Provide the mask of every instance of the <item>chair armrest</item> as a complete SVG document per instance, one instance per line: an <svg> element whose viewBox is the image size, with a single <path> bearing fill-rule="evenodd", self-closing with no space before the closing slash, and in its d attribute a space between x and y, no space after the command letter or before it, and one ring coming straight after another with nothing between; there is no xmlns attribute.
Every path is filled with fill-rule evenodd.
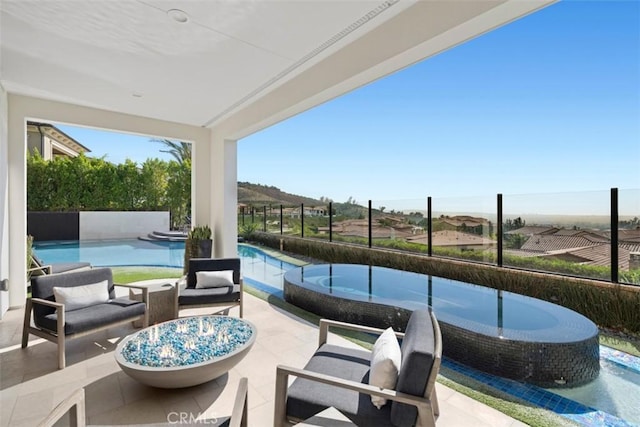
<svg viewBox="0 0 640 427"><path fill-rule="evenodd" d="M278 365L276 371L276 384L280 380L287 384L289 375L325 384L339 387L369 395L382 397L386 399L415 406L419 409L428 409L428 402L425 397L413 395L358 382L344 379L312 371L280 365ZM276 387L276 393L278 392Z"/></svg>
<svg viewBox="0 0 640 427"><path fill-rule="evenodd" d="M335 327L373 334L378 335L382 334L384 331L384 329L349 323L331 320L329 319L321 319L319 326L319 347L327 342L327 338L329 327ZM396 337L400 339L404 338L404 333L399 332L395 332Z"/></svg>
<svg viewBox="0 0 640 427"><path fill-rule="evenodd" d="M229 425L229 427L247 427L248 398L248 380L246 377L242 377L239 383Z"/></svg>
<svg viewBox="0 0 640 427"><path fill-rule="evenodd" d="M30 298L27 305L27 310L29 310L25 312L25 328L30 324L30 320L28 324L27 315L29 318L32 310L33 304L39 304L48 306L52 307L56 309L57 318L56 327L56 333L60 336L64 336L64 329L66 322L64 304L46 300L39 298ZM26 346L23 340L23 348Z"/></svg>
<svg viewBox="0 0 640 427"><path fill-rule="evenodd" d="M69 425L73 426L82 427L86 425L86 409L84 388L82 388L77 390L57 405L51 412L38 426L53 426L67 413L69 413Z"/></svg>
<svg viewBox="0 0 640 427"><path fill-rule="evenodd" d="M148 286L136 285L135 283L123 284L118 284L114 283L114 286L125 287L125 288L134 289L138 289L142 291L142 302L148 305L149 298L148 297L149 293L149 289Z"/></svg>
<svg viewBox="0 0 640 427"><path fill-rule="evenodd" d="M57 309L60 308L64 309L64 304L39 298L30 298L33 304L39 304L49 306Z"/></svg>
<svg viewBox="0 0 640 427"><path fill-rule="evenodd" d="M178 291L185 288L187 284L187 277L188 276L184 275L177 280L174 285L175 289Z"/></svg>

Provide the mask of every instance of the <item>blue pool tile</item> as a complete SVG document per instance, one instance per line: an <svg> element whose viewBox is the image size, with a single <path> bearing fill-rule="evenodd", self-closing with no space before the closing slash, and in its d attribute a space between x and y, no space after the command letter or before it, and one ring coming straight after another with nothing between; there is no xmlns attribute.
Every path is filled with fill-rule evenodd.
<svg viewBox="0 0 640 427"><path fill-rule="evenodd" d="M478 371L444 357L441 364L445 367L498 389L516 397L551 411L587 427L600 427L604 426L617 427L637 427L637 425L605 412L587 406L563 397L536 386L498 377ZM631 362L630 366L635 366Z"/></svg>

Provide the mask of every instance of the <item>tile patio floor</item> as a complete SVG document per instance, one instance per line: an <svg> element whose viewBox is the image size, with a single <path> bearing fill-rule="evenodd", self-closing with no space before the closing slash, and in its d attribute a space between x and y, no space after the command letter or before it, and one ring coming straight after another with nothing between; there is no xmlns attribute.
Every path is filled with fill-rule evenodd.
<svg viewBox="0 0 640 427"><path fill-rule="evenodd" d="M128 325L74 340L67 343L67 369L57 370L56 345L32 335L30 344L26 350L20 349L23 309L9 310L0 322L0 427L34 426L52 410L56 404L80 387L85 387L88 424L115 425L167 423L169 413L207 414L208 418L230 414L239 378L246 376L249 380L249 423L251 427L271 426L272 422L276 364L281 364L302 367L315 350L318 338L317 327L312 325L257 298L247 294L245 298L245 318L254 323L258 330L257 340L246 358L226 375L206 384L185 389L164 390L151 388L132 380L120 370L113 356L113 351L120 338L136 330ZM454 426L495 427L523 426L524 424L437 383L441 413L437 426L442 427ZM355 345L333 334L330 341L347 345ZM236 316L237 308L230 313ZM190 311L182 311L183 316Z"/></svg>

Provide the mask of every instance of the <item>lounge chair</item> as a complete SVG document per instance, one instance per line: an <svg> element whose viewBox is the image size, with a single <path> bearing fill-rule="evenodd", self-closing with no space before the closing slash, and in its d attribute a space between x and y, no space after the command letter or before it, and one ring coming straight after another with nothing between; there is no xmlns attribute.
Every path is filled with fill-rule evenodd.
<svg viewBox="0 0 640 427"><path fill-rule="evenodd" d="M46 274L54 274L91 269L92 267L89 262L78 262L62 263L46 264L33 253L31 256L31 267L26 270L32 276L36 276Z"/></svg>
<svg viewBox="0 0 640 427"><path fill-rule="evenodd" d="M225 307L222 311L228 312L229 308L239 305L239 317L243 318L243 281L241 275L241 263L240 258L222 258L218 259L208 258L191 258L188 264L189 268L186 276L180 279L175 286L175 318L179 317L179 309L210 307ZM220 277L210 277L209 285L200 286L198 277L200 272L206 273L220 274ZM221 276L228 272L226 279Z"/></svg>
<svg viewBox="0 0 640 427"><path fill-rule="evenodd" d="M318 349L303 369L281 366L277 366L274 417L274 427L290 426L333 406L356 425L381 427L434 426L439 413L435 384L440 365L442 350L441 335L438 323L432 312L425 310L417 310L412 313L404 334L396 332L396 336L402 339L400 368L395 389L377 387L369 384L371 352L327 344L327 335L329 326L360 331L371 334L383 334L381 329L322 319L320 325ZM378 410L372 402L371 396L381 397L390 401ZM287 388L289 375L297 377L291 386Z"/></svg>
<svg viewBox="0 0 640 427"><path fill-rule="evenodd" d="M88 270L37 276L31 279L32 296L27 298L25 310L22 340L22 349L27 347L30 333L58 344L58 360L59 370L66 366L65 349L66 340L83 336L124 323L141 320L143 327L148 327L148 313L147 309L148 287L133 285L117 285L113 283L112 273L109 268L96 268ZM114 286L142 289L142 301L136 301L123 297L116 298ZM31 324L32 312L34 325ZM104 289L99 285L104 285Z"/></svg>

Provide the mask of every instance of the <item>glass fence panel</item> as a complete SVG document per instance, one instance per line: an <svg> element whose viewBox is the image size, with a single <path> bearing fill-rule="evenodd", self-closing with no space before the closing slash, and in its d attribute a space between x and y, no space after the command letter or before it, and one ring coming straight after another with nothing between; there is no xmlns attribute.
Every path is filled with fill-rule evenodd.
<svg viewBox="0 0 640 427"><path fill-rule="evenodd" d="M284 235L299 236L301 235L301 227L302 223L301 216L301 205L283 205L282 212L282 231ZM280 220L278 217L278 226L280 226L279 222ZM279 234L279 228L278 231Z"/></svg>
<svg viewBox="0 0 640 427"><path fill-rule="evenodd" d="M619 213L618 217L619 221L618 233L619 251L619 280L621 283L640 284L640 189L634 189L622 190L618 191Z"/></svg>
<svg viewBox="0 0 640 427"><path fill-rule="evenodd" d="M337 242L346 242L354 244L368 245L368 201L360 202L351 198L343 203L333 202L332 231L332 241Z"/></svg>
<svg viewBox="0 0 640 427"><path fill-rule="evenodd" d="M305 237L316 239L329 240L329 204L317 204L304 207L305 214L304 223L305 229L304 233Z"/></svg>
<svg viewBox="0 0 640 427"><path fill-rule="evenodd" d="M496 234L497 208L497 196L477 196L479 197L455 198L432 198L432 252L434 256L442 256L487 263L495 264L497 259L497 238Z"/></svg>
<svg viewBox="0 0 640 427"><path fill-rule="evenodd" d="M592 192L503 195L503 265L521 268L603 280L611 280L611 240L610 191L596 191Z"/></svg>
<svg viewBox="0 0 640 427"><path fill-rule="evenodd" d="M428 237L427 232L428 227L427 220L427 199L396 200L372 200L372 246L402 250L426 254Z"/></svg>
<svg viewBox="0 0 640 427"><path fill-rule="evenodd" d="M266 214L264 218L261 229L266 232L276 234L280 234L281 227L280 226L280 205L269 204L271 205L265 205L262 212Z"/></svg>

